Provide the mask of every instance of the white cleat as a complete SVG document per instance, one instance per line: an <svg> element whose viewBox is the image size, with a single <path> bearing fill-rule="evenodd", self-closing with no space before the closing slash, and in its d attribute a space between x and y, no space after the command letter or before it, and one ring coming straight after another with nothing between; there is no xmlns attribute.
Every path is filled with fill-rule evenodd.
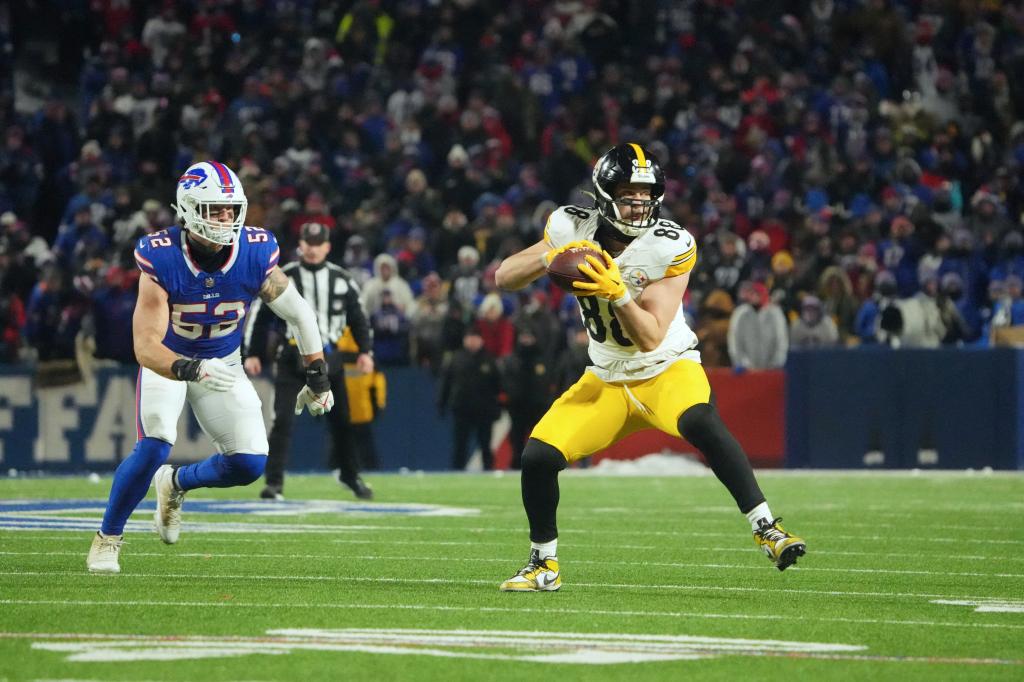
<svg viewBox="0 0 1024 682"><path fill-rule="evenodd" d="M119 553L122 542L122 536L105 536L98 532L94 536L86 562L89 572L94 573L118 574L120 570L119 561Z"/></svg>
<svg viewBox="0 0 1024 682"><path fill-rule="evenodd" d="M163 465L157 471L154 477L153 482L157 495L157 506L154 517L157 532L165 544L174 544L178 541L181 523L181 508L185 493L176 489L173 484L173 467L169 465Z"/></svg>

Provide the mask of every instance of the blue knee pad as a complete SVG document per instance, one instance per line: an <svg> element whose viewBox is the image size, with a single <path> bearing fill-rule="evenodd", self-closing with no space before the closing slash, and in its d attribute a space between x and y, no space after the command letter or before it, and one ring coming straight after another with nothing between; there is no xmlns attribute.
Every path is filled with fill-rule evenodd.
<svg viewBox="0 0 1024 682"><path fill-rule="evenodd" d="M264 472L267 456L254 454L240 453L228 455L218 453L200 462L177 468L177 483L182 490L189 490L202 487L232 487L250 484L260 478Z"/></svg>

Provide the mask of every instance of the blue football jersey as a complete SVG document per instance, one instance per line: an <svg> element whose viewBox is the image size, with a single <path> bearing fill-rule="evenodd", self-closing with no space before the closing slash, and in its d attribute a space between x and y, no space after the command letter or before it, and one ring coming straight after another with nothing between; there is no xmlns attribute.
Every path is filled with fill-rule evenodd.
<svg viewBox="0 0 1024 682"><path fill-rule="evenodd" d="M213 272L206 272L200 269L190 252L185 230L178 225L140 238L136 246L135 257L138 267L157 282L169 295L170 319L163 343L174 352L190 358L208 358L228 356L240 347L245 315L267 276L278 263L280 250L273 234L260 228L244 227L235 243L225 265Z"/></svg>

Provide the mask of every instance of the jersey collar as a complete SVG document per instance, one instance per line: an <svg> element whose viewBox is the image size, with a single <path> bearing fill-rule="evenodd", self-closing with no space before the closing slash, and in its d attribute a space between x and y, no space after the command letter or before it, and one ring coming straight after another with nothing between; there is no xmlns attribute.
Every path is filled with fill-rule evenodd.
<svg viewBox="0 0 1024 682"><path fill-rule="evenodd" d="M185 262L192 275L197 277L203 275L208 275L214 273L207 273L201 269L192 255L188 242L187 235L187 230L183 229L180 232L180 242ZM240 238L231 245L232 251L225 263L218 271L222 273L227 273L231 268L237 259L239 250Z"/></svg>

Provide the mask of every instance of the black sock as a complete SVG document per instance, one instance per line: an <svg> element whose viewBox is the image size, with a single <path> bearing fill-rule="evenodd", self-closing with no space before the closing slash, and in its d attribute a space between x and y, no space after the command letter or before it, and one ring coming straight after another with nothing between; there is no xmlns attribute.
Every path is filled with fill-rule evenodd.
<svg viewBox="0 0 1024 682"><path fill-rule="evenodd" d="M539 543L552 541L558 537L556 515L559 497L558 473L567 466L566 458L559 450L541 441L531 438L524 449L522 459L521 487L523 503L529 520L531 541Z"/></svg>
<svg viewBox="0 0 1024 682"><path fill-rule="evenodd" d="M750 462L737 441L725 426L713 405L706 403L701 403L686 410L680 418L678 424L680 433L703 454L712 470L733 496L741 512L746 513L766 500L755 478Z"/></svg>

